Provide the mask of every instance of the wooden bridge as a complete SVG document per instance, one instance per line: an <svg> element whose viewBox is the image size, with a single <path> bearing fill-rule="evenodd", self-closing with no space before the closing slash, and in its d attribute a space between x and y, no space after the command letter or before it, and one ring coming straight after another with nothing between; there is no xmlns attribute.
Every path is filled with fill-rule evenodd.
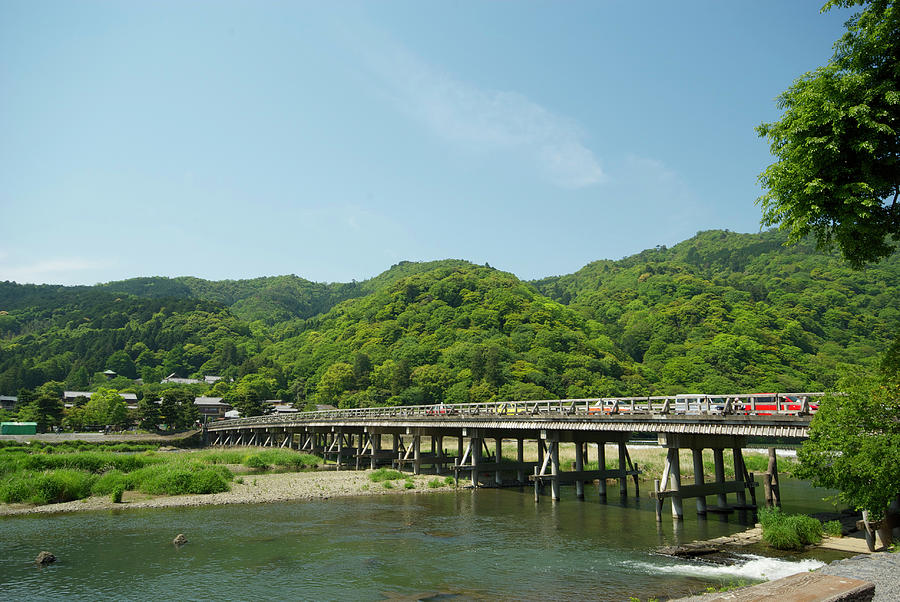
<svg viewBox="0 0 900 602"><path fill-rule="evenodd" d="M626 496L629 477L638 496L640 470L630 459L626 443L634 437L654 437L668 452L661 479L655 480L652 495L657 501L657 520L661 520L664 499L670 498L674 518L683 519L683 499L696 498L698 514L756 508L755 478L745 467L742 452L749 437L766 440L802 440L808 436L808 427L820 393L751 395L704 395L554 400L468 404L382 407L304 412L211 422L206 427L207 441L213 445L255 445L297 449L318 455L340 468L410 467L417 474L426 466L468 476L474 487L534 484L536 502L545 485L550 484L552 500L560 500L560 485L575 484L577 497L584 497L584 484L597 481L600 498L605 498L607 479L619 480L620 494ZM679 453L680 449L691 449L695 478L694 484L682 483ZM712 449L715 476L712 482L704 481L702 452ZM567 471L560 464L559 451L562 444L573 444L575 460ZM732 449L734 479L726 481L723 452ZM525 441L536 441L537 461L525 461ZM516 441L516 459L503 457L502 441ZM612 445L619 458L613 467L607 465L607 445ZM586 471L592 445L596 448L597 469ZM455 455L444 448L445 439L456 439ZM716 506L707 506L706 496L716 496ZM494 440L493 453L487 441ZM735 495L730 504L727 495Z"/></svg>

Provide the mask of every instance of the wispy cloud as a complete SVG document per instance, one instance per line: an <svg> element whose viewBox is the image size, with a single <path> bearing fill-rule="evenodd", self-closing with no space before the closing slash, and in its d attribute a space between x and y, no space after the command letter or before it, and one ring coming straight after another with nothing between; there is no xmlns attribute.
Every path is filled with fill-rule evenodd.
<svg viewBox="0 0 900 602"><path fill-rule="evenodd" d="M398 44L383 38L365 48L364 53L368 66L385 87L388 95L408 114L425 125L441 138L475 150L503 151L524 156L537 167L547 179L564 188L581 188L603 182L605 174L593 152L584 145L582 131L574 121L555 113L517 92L487 89L454 78L429 64Z"/></svg>
<svg viewBox="0 0 900 602"><path fill-rule="evenodd" d="M43 283L68 284L84 281L81 277L85 271L95 270L107 267L103 263L76 257L43 259L22 265L6 264L10 256L0 251L0 280L10 280L20 283Z"/></svg>

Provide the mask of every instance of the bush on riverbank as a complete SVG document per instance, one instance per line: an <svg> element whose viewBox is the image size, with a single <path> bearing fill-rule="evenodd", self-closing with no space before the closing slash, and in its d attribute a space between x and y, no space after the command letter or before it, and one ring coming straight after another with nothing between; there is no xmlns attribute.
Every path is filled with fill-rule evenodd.
<svg viewBox="0 0 900 602"><path fill-rule="evenodd" d="M85 470L63 468L41 472L24 470L0 480L0 501L7 503L30 503L39 505L71 501L85 498L91 495L111 495L118 491L134 490L153 495L172 495L216 493L229 490L232 473L222 466L207 466L194 462L178 462L147 465L127 473L114 469L101 474L95 474Z"/></svg>
<svg viewBox="0 0 900 602"><path fill-rule="evenodd" d="M44 504L70 501L91 496L111 496L126 491L138 491L153 495L171 495L216 493L229 490L233 474L224 464L240 464L258 470L302 470L318 467L323 460L312 455L284 449L198 451L167 454L150 451L131 453L128 445L121 454L110 450L118 446L111 446L101 452L95 447L92 451L60 453L59 447L49 452L40 446L8 446L0 451L0 502Z"/></svg>
<svg viewBox="0 0 900 602"><path fill-rule="evenodd" d="M406 478L404 474L396 470L384 468L380 468L370 473L369 478L374 482L387 482Z"/></svg>
<svg viewBox="0 0 900 602"><path fill-rule="evenodd" d="M759 517L762 529L762 540L771 547L782 550L794 550L801 549L806 545L818 543L822 540L823 530L821 522L814 518L805 515L795 514L786 514L777 508L764 508L759 511Z"/></svg>
<svg viewBox="0 0 900 602"><path fill-rule="evenodd" d="M218 465L224 464L243 465L249 468L260 470L266 470L272 467L276 467L283 470L300 470L316 468L323 463L323 459L316 456L287 449L268 449L249 451L245 449L231 450L214 450L194 452L191 457L207 464Z"/></svg>

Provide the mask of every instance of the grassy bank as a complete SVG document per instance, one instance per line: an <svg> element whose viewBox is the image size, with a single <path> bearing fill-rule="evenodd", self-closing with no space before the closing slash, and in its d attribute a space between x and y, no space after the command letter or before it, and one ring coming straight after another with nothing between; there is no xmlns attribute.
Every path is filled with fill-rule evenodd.
<svg viewBox="0 0 900 602"><path fill-rule="evenodd" d="M98 495L109 495L120 501L124 491L136 491L152 495L208 494L228 491L235 474L229 466L240 465L253 472L304 470L318 466L323 461L315 456L282 449L244 449L169 453L143 449L139 446L120 444L113 447L122 451L112 451L101 446L88 447L85 451L64 451L58 446L7 446L0 449L0 503L50 504L76 500Z"/></svg>

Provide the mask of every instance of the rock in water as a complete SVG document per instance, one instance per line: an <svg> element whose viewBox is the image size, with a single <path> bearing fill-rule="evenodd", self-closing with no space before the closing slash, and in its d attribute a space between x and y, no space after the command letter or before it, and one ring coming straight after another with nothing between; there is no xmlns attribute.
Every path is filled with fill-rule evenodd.
<svg viewBox="0 0 900 602"><path fill-rule="evenodd" d="M41 551L36 558L35 562L40 565L47 565L52 563L56 561L57 559L53 554L47 551Z"/></svg>
<svg viewBox="0 0 900 602"><path fill-rule="evenodd" d="M179 534L173 539L173 544L177 546L184 545L188 541L184 534Z"/></svg>

